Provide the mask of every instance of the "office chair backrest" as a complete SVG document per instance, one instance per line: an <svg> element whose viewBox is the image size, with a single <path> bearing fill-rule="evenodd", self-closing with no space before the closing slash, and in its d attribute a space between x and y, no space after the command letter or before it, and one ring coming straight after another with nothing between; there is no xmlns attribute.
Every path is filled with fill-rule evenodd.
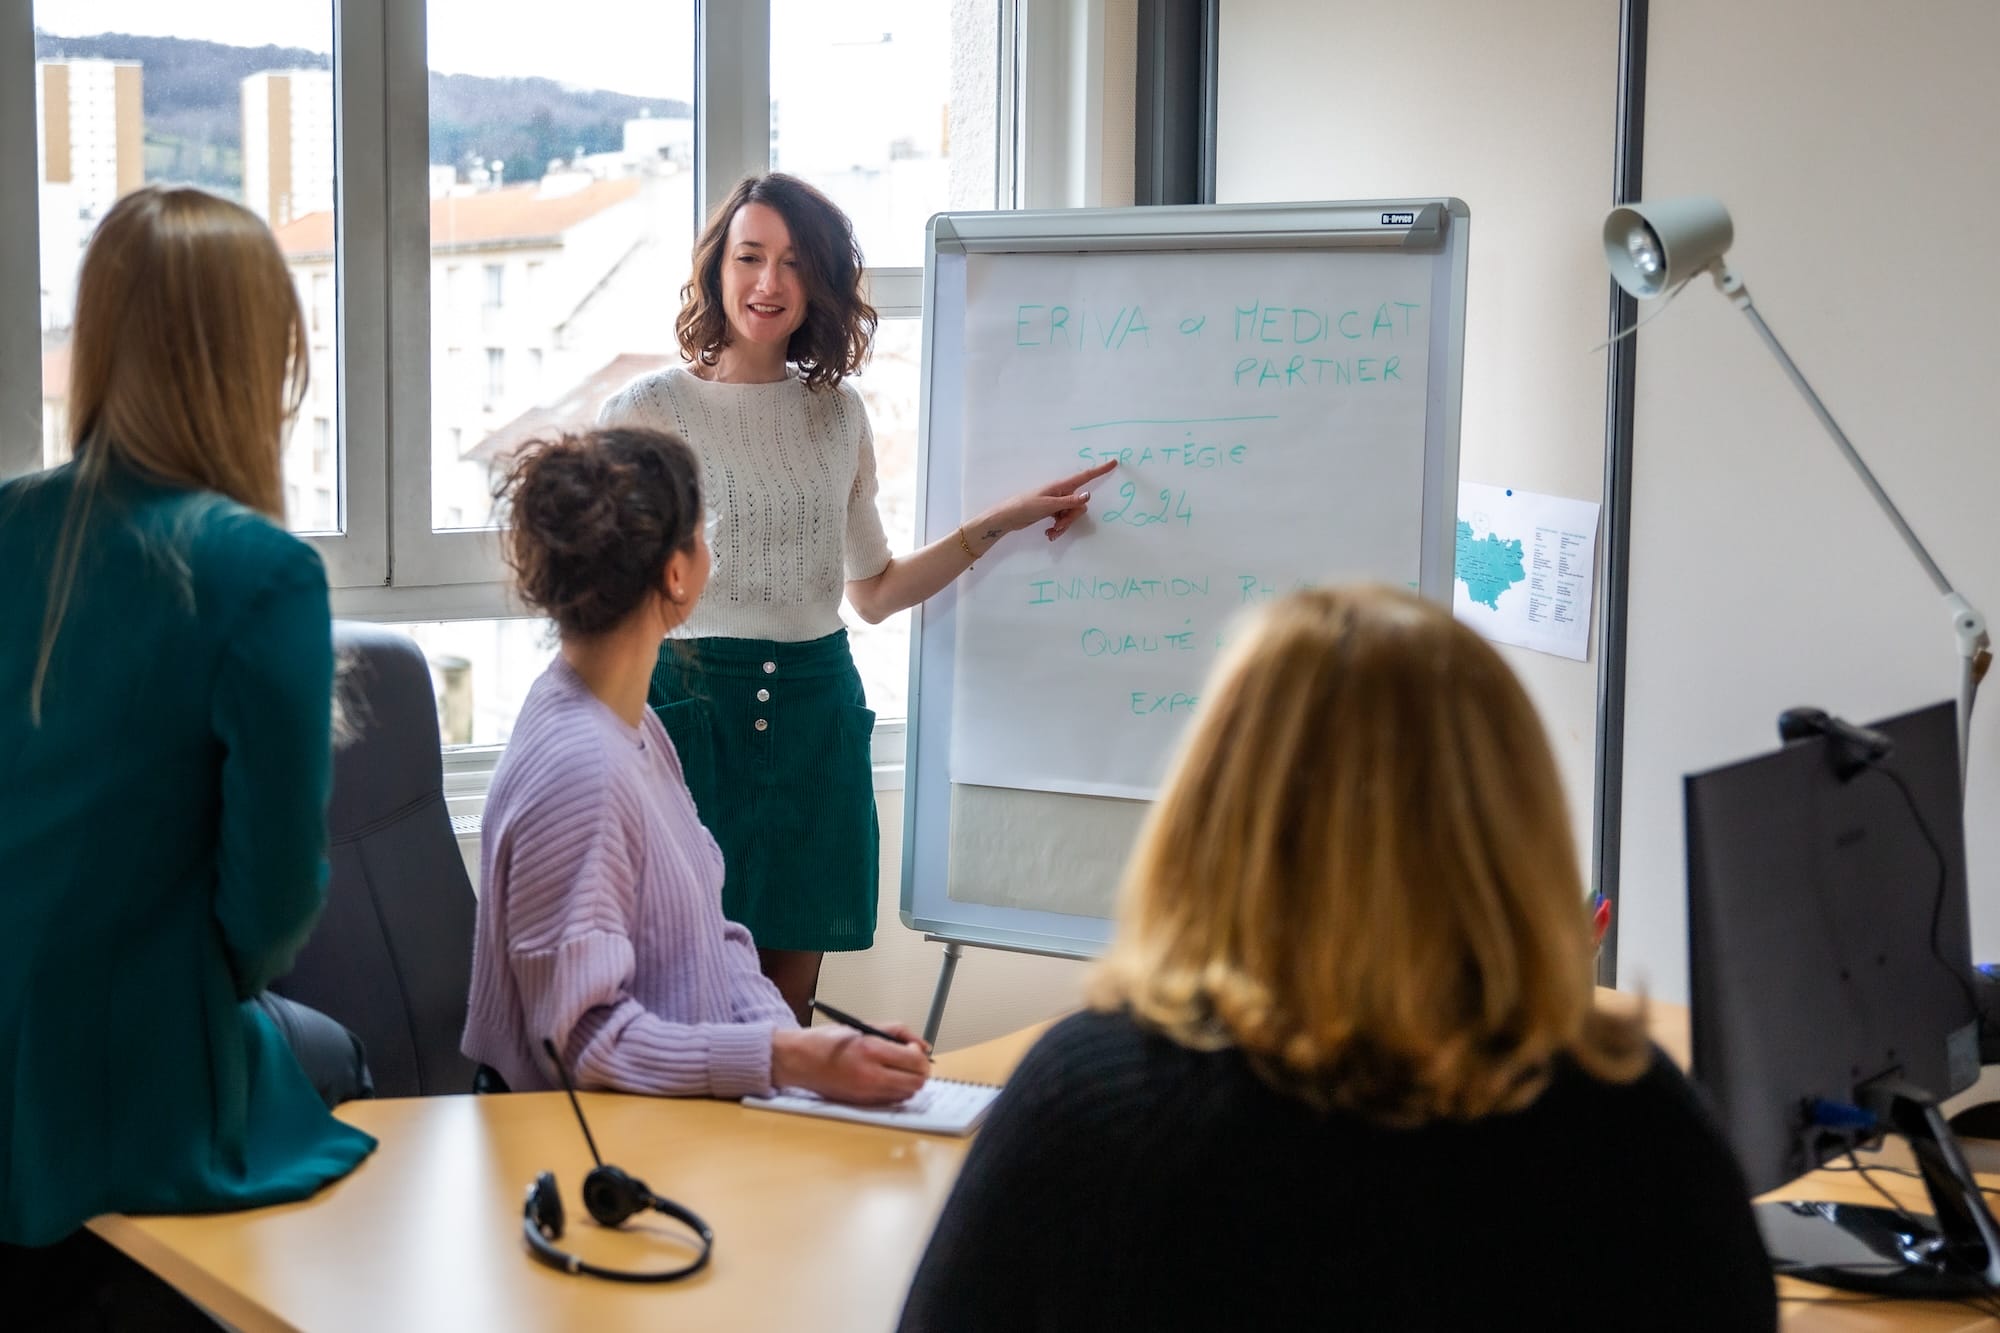
<svg viewBox="0 0 2000 1333"><path fill-rule="evenodd" d="M459 1052L469 990L476 903L443 798L439 731L431 678L422 652L405 636L364 624L336 622L336 648L347 665L346 708L355 739L336 751L329 821L331 876L325 913L287 976L272 989L331 1015L362 1038L378 1097L460 1093L471 1090L475 1065Z"/></svg>

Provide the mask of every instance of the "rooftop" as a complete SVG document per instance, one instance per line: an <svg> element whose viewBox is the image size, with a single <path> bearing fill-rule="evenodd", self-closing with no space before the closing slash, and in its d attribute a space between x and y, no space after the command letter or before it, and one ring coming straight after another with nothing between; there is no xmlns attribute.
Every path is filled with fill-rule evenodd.
<svg viewBox="0 0 2000 1333"><path fill-rule="evenodd" d="M464 457L486 463L508 459L526 443L568 431L587 429L593 424L602 405L613 393L638 377L682 362L678 354L671 355L622 353L572 387L553 403L532 408L494 431L467 451Z"/></svg>
<svg viewBox="0 0 2000 1333"><path fill-rule="evenodd" d="M442 250L516 245L538 241L556 244L565 232L605 210L637 196L641 183L635 177L594 182L571 192L545 196L539 183L532 182L466 195L440 197L431 201L430 223L433 249ZM335 221L332 211L323 210L301 216L275 231L280 247L288 259L326 258L333 254Z"/></svg>

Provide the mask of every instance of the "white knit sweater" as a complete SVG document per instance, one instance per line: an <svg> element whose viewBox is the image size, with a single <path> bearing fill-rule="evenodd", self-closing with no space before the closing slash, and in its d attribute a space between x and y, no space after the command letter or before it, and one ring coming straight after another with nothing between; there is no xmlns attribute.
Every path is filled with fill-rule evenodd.
<svg viewBox="0 0 2000 1333"><path fill-rule="evenodd" d="M763 384L712 383L681 367L671 367L633 381L604 404L599 424L641 426L679 434L699 456L707 511L720 525L710 533L715 567L701 601L675 634L686 637L718 636L796 642L822 637L843 627L839 610L846 580L873 578L892 556L876 506L877 480L872 434L864 405L852 384L810 391L792 367L783 381Z"/></svg>

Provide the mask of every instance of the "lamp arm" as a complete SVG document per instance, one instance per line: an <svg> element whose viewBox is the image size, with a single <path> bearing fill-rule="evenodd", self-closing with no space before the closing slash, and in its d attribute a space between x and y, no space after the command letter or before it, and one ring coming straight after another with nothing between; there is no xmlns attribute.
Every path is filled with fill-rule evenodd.
<svg viewBox="0 0 2000 1333"><path fill-rule="evenodd" d="M1991 646L1985 618L1950 583L1756 308L1741 278L1719 260L1712 266L1716 287L1743 311L1864 485L1928 575L1941 596L1952 619L1961 661L1958 725L1962 791L1969 758L1969 728L1975 694L1991 663Z"/></svg>
<svg viewBox="0 0 2000 1333"><path fill-rule="evenodd" d="M1952 586L1835 420L1753 304L1746 287L1725 265L1717 264L1716 284L1746 315L1834 442L1923 568L1941 596L1952 596Z"/></svg>

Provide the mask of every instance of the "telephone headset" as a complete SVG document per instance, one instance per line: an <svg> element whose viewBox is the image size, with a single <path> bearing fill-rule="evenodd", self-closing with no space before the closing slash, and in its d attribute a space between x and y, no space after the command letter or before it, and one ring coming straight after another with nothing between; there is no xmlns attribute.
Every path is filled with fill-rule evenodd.
<svg viewBox="0 0 2000 1333"><path fill-rule="evenodd" d="M597 1224L615 1229L637 1213L651 1208L687 1226L701 1242L697 1256L678 1268L656 1271L617 1270L588 1263L552 1244L564 1234L564 1211L554 1173L542 1171L528 1188L523 1215L523 1236L530 1251L538 1261L564 1272L629 1283L663 1283L687 1278L708 1266L714 1239L712 1230L697 1214L673 1201L653 1194L644 1182L602 1161L553 1041L544 1038L543 1045L568 1096L596 1165L584 1179L582 1194L586 1210Z"/></svg>

